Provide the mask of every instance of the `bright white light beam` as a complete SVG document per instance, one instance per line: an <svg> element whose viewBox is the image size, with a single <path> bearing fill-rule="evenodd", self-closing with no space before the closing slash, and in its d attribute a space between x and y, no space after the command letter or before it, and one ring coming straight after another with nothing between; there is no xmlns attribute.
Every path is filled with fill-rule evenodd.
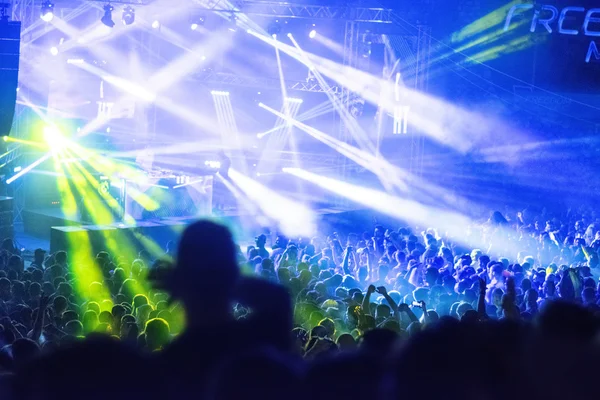
<svg viewBox="0 0 600 400"><path fill-rule="evenodd" d="M26 174L47 160L51 157L53 153L49 152L28 166L24 168L18 173L12 177L6 180L6 184L10 184L22 176Z"/></svg>

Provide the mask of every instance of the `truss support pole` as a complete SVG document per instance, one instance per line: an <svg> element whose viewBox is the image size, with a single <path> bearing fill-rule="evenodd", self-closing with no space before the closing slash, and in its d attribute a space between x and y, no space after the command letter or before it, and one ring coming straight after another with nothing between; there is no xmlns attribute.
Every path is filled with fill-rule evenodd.
<svg viewBox="0 0 600 400"><path fill-rule="evenodd" d="M417 40L416 66L415 89L420 92L426 92L428 88L431 36L431 28L427 26L418 25ZM423 162L425 151L425 136L416 129L411 129L411 145L410 172L416 176L421 176L423 172Z"/></svg>

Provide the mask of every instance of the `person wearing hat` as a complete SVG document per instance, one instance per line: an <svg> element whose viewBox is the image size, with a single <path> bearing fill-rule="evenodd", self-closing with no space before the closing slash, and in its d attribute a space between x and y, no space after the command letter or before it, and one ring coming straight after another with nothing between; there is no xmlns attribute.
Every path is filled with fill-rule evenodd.
<svg viewBox="0 0 600 400"><path fill-rule="evenodd" d="M172 301L180 301L185 310L187 329L158 356L162 372L185 393L199 393L206 388L207 381L212 371L226 358L263 346L286 350L291 347L292 313L291 301L286 288L261 279L241 276L236 256L236 248L231 232L223 225L207 220L201 220L189 226L184 232L180 240L174 267L167 270L153 270L150 277L155 287L170 292ZM235 303L253 311L245 319L235 320L233 313Z"/></svg>

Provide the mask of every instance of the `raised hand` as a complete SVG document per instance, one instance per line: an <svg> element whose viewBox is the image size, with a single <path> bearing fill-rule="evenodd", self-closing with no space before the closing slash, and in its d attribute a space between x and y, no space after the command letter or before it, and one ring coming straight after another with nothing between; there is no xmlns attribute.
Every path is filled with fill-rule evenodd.
<svg viewBox="0 0 600 400"><path fill-rule="evenodd" d="M376 291L376 287L373 285L369 285L368 290L367 288L367 293L370 294L374 293Z"/></svg>
<svg viewBox="0 0 600 400"><path fill-rule="evenodd" d="M387 290L384 286L380 286L376 288L377 293L378 293L385 296L387 294Z"/></svg>

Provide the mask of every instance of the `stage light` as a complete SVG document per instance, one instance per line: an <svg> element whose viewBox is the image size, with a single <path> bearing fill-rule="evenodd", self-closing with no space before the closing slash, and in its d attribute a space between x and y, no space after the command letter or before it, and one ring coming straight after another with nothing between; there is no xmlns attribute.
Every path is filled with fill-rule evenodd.
<svg viewBox="0 0 600 400"><path fill-rule="evenodd" d="M153 25L151 25L153 29L159 29L160 27L160 22L157 20L156 20L151 24Z"/></svg>
<svg viewBox="0 0 600 400"><path fill-rule="evenodd" d="M45 126L43 129L43 136L45 141L50 148L52 152L57 152L61 151L66 148L68 143L67 139L63 136L62 132L55 126Z"/></svg>
<svg viewBox="0 0 600 400"><path fill-rule="evenodd" d="M213 95L224 96L229 96L229 92L223 91L218 91L215 90L211 91L212 96Z"/></svg>
<svg viewBox="0 0 600 400"><path fill-rule="evenodd" d="M104 14L102 18L101 17L101 22L106 26L110 28L114 27L115 23L112 18L112 12L114 9L113 5L107 4L103 7L104 11Z"/></svg>
<svg viewBox="0 0 600 400"><path fill-rule="evenodd" d="M292 33L288 33L287 36L288 38L292 38L293 37Z"/></svg>
<svg viewBox="0 0 600 400"><path fill-rule="evenodd" d="M44 1L42 4L41 9L41 13L40 17L43 21L48 22L52 21L52 20L54 16L54 4L50 1Z"/></svg>
<svg viewBox="0 0 600 400"><path fill-rule="evenodd" d="M221 167L221 162L219 161L205 161L205 166L208 166L209 168L216 169L220 169Z"/></svg>
<svg viewBox="0 0 600 400"><path fill-rule="evenodd" d="M127 6L123 9L122 16L122 21L124 25L130 25L134 23L135 21L135 11L131 6Z"/></svg>
<svg viewBox="0 0 600 400"><path fill-rule="evenodd" d="M285 97L287 98L285 100L292 103L303 103L303 100L298 98Z"/></svg>
<svg viewBox="0 0 600 400"><path fill-rule="evenodd" d="M194 15L189 18L190 26L191 30L197 30L199 26L203 26L205 24L206 18L205 16L201 15Z"/></svg>
<svg viewBox="0 0 600 400"><path fill-rule="evenodd" d="M54 46L50 48L50 52L53 56L57 56L59 52L58 48L55 46Z"/></svg>
<svg viewBox="0 0 600 400"><path fill-rule="evenodd" d="M317 33L316 30L315 31L314 29L310 31L309 36L311 39L315 38Z"/></svg>

